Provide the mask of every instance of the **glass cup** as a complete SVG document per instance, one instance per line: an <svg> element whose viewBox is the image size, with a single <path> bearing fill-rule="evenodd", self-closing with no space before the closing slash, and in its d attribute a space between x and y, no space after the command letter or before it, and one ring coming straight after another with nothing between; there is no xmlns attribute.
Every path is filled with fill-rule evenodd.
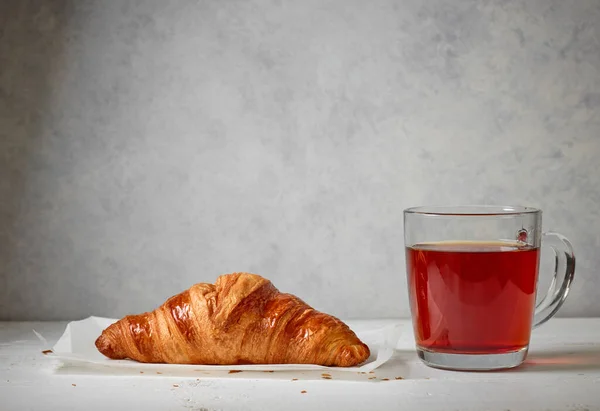
<svg viewBox="0 0 600 411"><path fill-rule="evenodd" d="M404 210L404 233L409 296L417 353L423 362L432 367L455 370L490 370L510 368L520 365L526 358L532 329L542 324L556 314L566 298L574 277L575 259L571 243L559 233L541 233L542 211L531 207L484 206L449 206L445 207L417 207ZM555 268L551 284L545 296L536 304L541 239L545 245L551 246L555 254Z"/></svg>

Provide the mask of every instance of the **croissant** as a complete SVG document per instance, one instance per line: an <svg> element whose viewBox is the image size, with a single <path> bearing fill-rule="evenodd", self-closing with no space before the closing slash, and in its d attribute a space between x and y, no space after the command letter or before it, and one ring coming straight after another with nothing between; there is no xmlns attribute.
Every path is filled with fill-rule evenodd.
<svg viewBox="0 0 600 411"><path fill-rule="evenodd" d="M95 344L100 353L111 359L128 359L148 363L225 365L252 364L312 364L345 367L357 365L364 362L370 355L370 350L347 325L335 317L315 310L294 295L282 293L268 280L259 275L246 273L234 273L219 276L214 284L198 283L183 292L168 299L154 311L125 317L107 327L96 340Z"/></svg>

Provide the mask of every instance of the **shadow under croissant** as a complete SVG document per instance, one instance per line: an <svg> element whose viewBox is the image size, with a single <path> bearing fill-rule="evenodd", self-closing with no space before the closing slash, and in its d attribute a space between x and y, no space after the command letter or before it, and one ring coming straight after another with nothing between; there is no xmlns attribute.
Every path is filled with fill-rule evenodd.
<svg viewBox="0 0 600 411"><path fill-rule="evenodd" d="M407 357L405 352L396 350L391 359L380 367L370 372L365 372L326 370L312 370L308 371L286 370L253 371L239 370L212 370L184 368L173 371L157 365L145 364L141 368L130 367L124 368L85 363L61 363L55 368L54 373L60 375L85 375L131 377L164 377L184 379L232 379L271 380L287 380L293 382L299 380L308 380L341 381L379 383L405 380L408 374Z"/></svg>
<svg viewBox="0 0 600 411"><path fill-rule="evenodd" d="M287 380L292 382L302 380L348 381L365 382L380 382L396 380L401 380L401 377L396 378L382 377L378 376L376 372L371 373L341 372L329 371L326 373L319 371L277 371L273 372L257 371L243 371L232 373L225 371L200 371L170 372L155 371L147 369L143 371L138 371L131 369L124 369L101 366L78 366L67 364L56 367L54 372L58 375L68 375L72 376L83 375L130 377L138 376L142 378L153 377L185 379L237 379L266 380Z"/></svg>

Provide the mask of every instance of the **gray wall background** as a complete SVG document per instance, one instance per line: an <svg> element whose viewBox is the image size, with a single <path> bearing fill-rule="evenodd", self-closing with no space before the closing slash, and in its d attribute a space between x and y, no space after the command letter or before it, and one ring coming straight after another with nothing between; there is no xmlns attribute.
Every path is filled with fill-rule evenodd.
<svg viewBox="0 0 600 411"><path fill-rule="evenodd" d="M0 2L0 319L76 319L91 315L115 317L151 309L195 282L212 282L220 274L243 269L263 274L283 291L295 293L319 309L347 318L408 316L403 247L402 208L423 204L478 203L526 204L544 209L544 229L560 231L571 239L577 251L577 279L560 316L600 316L600 1L427 1L413 0L233 1L9 1Z"/></svg>

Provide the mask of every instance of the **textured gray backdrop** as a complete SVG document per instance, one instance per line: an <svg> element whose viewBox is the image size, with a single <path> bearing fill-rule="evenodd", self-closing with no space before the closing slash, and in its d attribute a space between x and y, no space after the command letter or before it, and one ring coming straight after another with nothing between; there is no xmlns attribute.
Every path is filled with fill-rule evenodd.
<svg viewBox="0 0 600 411"><path fill-rule="evenodd" d="M212 281L220 274L243 269L267 276L282 290L295 293L317 308L342 317L408 317L402 231L402 209L411 205L470 203L524 204L544 208L544 229L561 231L573 240L578 259L576 282L561 315L600 315L600 1L568 1L274 0L138 1L6 1L0 2L0 319L75 319L90 315L119 316L153 308L195 282Z"/></svg>

